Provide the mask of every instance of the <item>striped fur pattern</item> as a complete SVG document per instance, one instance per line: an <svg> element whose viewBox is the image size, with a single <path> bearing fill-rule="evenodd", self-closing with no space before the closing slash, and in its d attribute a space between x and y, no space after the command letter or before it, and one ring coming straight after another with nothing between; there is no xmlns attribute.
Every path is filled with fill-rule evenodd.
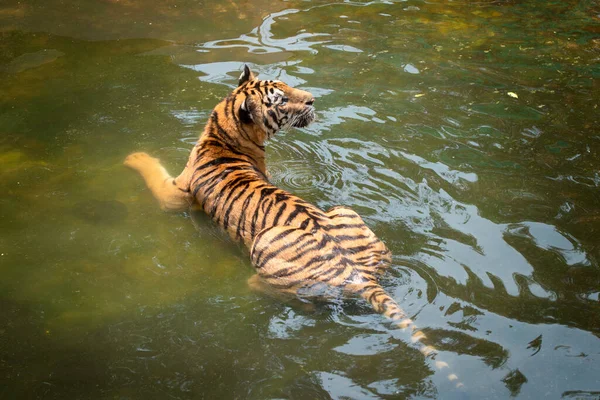
<svg viewBox="0 0 600 400"><path fill-rule="evenodd" d="M282 293L296 295L321 293L323 287L337 288L350 295L359 295L371 304L374 310L393 320L399 327L412 329L412 341L419 342L426 337L422 331L417 330L406 314L378 283L378 275L391 263L391 252L366 225L358 214L349 208L340 206L325 212L294 195L271 184L266 168L264 143L280 130L292 127L304 127L315 119L314 98L309 92L292 88L280 81L260 80L245 66L237 88L215 107L199 140L192 151L185 169L178 177L172 178L156 159L144 153L133 153L126 159L125 164L141 173L150 189L165 210L184 210L191 206L201 208L235 240L243 242L250 252L250 258L258 274L249 281L255 287L268 287ZM420 351L428 357L436 351L432 347L420 345ZM439 360L436 365L441 369L448 365Z"/></svg>

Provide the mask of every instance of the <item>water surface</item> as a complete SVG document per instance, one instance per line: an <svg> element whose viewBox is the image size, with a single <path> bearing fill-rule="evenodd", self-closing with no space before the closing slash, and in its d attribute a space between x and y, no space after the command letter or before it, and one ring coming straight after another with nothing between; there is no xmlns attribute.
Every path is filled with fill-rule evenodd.
<svg viewBox="0 0 600 400"><path fill-rule="evenodd" d="M0 5L0 354L1 398L158 398L322 399L471 398L563 398L598 399L600 395L600 247L600 164L599 97L600 7L591 1L428 1L328 2L324 1L238 2L120 0L60 2L7 0ZM128 152L143 150L161 158L172 174L179 173L212 107L234 87L244 62L265 78L279 79L315 94L319 120L305 130L292 130L273 139L267 149L274 183L326 209L339 203L357 210L394 253L394 262L382 284L413 317L465 385L459 390L410 344L407 334L394 329L359 299L317 304L288 304L250 291L245 281L253 274L247 255L200 215L162 213L139 177L121 165Z"/></svg>

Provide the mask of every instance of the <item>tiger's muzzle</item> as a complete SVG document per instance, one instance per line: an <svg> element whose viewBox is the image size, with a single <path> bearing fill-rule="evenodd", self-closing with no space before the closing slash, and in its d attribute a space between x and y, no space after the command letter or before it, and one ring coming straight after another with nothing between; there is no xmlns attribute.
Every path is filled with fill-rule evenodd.
<svg viewBox="0 0 600 400"><path fill-rule="evenodd" d="M292 126L299 128L303 128L307 126L314 121L316 117L315 113L315 109L313 105L314 100L310 100L312 101L306 103L304 110L297 115L294 119Z"/></svg>

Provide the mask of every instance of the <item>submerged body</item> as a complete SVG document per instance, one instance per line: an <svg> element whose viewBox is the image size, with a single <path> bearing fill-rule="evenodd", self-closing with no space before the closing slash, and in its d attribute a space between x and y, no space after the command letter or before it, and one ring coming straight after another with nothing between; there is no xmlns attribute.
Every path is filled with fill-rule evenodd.
<svg viewBox="0 0 600 400"><path fill-rule="evenodd" d="M215 107L199 140L192 151L185 168L178 177L172 178L156 159L144 153L132 153L124 163L140 173L164 210L184 210L190 207L200 207L235 240L243 242L250 252L252 263L258 273L249 282L252 287L259 289L274 289L278 292L297 295L322 291L323 286L338 288L347 293L360 295L370 303L376 311L392 319L401 327L411 326L414 331L412 337L415 342L425 338L394 300L379 285L377 279L380 272L391 263L391 253L353 210L340 206L325 212L297 197L269 183L265 160L264 142L280 130L291 126L304 127L314 120L314 99L310 93L290 87L282 82L258 80L246 66L236 89ZM433 348L422 345L420 349L426 356L434 352ZM445 363L438 361L438 367L445 367Z"/></svg>

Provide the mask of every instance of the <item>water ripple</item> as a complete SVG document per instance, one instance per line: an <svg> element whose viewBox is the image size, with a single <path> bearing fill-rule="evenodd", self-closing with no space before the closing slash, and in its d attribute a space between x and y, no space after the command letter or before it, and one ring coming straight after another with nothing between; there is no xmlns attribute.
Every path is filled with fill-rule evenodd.
<svg viewBox="0 0 600 400"><path fill-rule="evenodd" d="M334 399L379 399L380 397L374 394L371 390L362 387L351 379L342 375L321 371L313 372L321 383L321 387Z"/></svg>
<svg viewBox="0 0 600 400"><path fill-rule="evenodd" d="M300 62L280 62L264 65L255 64L243 61L226 61L222 62L212 62L186 65L186 63L179 66L203 73L199 78L201 81L220 84L233 88L237 87L237 80L240 72L245 64L249 65L253 72L259 76L264 76L270 79L275 79L280 80L293 87L301 86L306 80L294 75L288 73L286 69L294 66ZM313 94L316 98L321 93L328 93L332 91L326 89L322 89Z"/></svg>
<svg viewBox="0 0 600 400"><path fill-rule="evenodd" d="M404 151L395 151L373 142L348 138L306 143L300 140L274 142L271 149L275 155L270 162L275 183L300 195L314 195L316 188L326 199L316 203L324 209L337 204L351 205L371 224L379 222L384 225L404 226L412 234L424 235L425 241L416 253L406 256L414 263L420 263L464 286L472 275L477 277L484 286L496 289L498 281L509 295L517 296L520 292L517 276L533 277L534 266L513 244L509 237L520 237L542 250L558 254L570 265L589 265L589 258L575 239L562 233L554 226L542 223L524 222L515 224L497 223L482 216L477 206L459 201L444 189L432 187L426 179L416 181L401 171L412 164L433 172L448 182L461 188L477 181L477 175L451 169L441 162L433 163ZM530 280L530 291L539 297L554 298L554 294Z"/></svg>
<svg viewBox="0 0 600 400"><path fill-rule="evenodd" d="M397 344L390 343L391 335L387 334L361 334L353 337L344 344L333 349L333 350L344 354L353 355L371 355L388 352L397 347Z"/></svg>
<svg viewBox="0 0 600 400"><path fill-rule="evenodd" d="M450 183L456 184L460 184L462 180L472 183L476 182L479 179L475 173L466 173L459 171L450 169L448 166L440 162L430 162L416 155L400 152L401 155L424 168L432 170L443 179Z"/></svg>
<svg viewBox="0 0 600 400"><path fill-rule="evenodd" d="M318 120L305 129L306 131L315 135L320 135L320 132L329 130L334 126L344 123L347 119L351 119L361 121L370 121L369 117L373 117L377 114L375 111L365 106L348 105L341 107L334 107L324 110L318 112Z"/></svg>
<svg viewBox="0 0 600 400"><path fill-rule="evenodd" d="M217 40L204 43L201 47L203 49L218 49L238 47L243 47L247 48L249 53L268 53L290 51L307 51L311 53L317 53L313 46L328 42L326 41L311 41L311 39L330 35L326 33L310 33L303 29L297 35L276 39L272 31L272 26L276 23L276 19L284 16L301 12L301 10L293 9L289 9L283 11L271 14L265 18L260 26L254 29L248 34L244 34L236 39Z"/></svg>
<svg viewBox="0 0 600 400"><path fill-rule="evenodd" d="M342 179L343 169L334 162L331 154L324 143L315 143L309 144L297 140L289 142L283 141L274 142L269 148L271 161L268 166L273 182L285 188L298 195L305 195L314 193L315 189L326 192L339 185Z"/></svg>

